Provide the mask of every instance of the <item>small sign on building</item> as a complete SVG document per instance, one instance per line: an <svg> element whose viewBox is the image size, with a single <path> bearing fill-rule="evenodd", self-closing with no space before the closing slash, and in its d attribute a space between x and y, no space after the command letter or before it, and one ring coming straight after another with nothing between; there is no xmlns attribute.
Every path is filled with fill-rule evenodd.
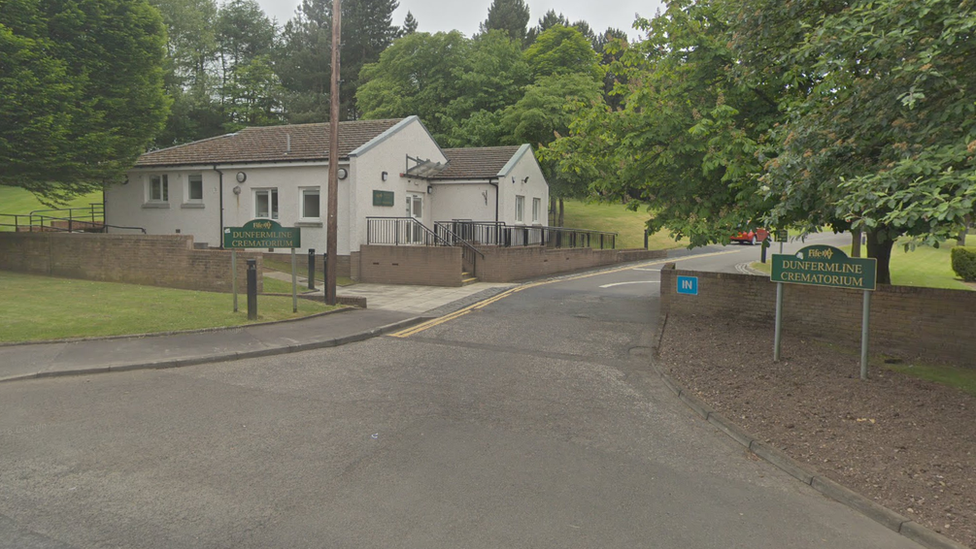
<svg viewBox="0 0 976 549"><path fill-rule="evenodd" d="M682 276L677 276L677 293L685 295L698 295L698 277Z"/></svg>
<svg viewBox="0 0 976 549"><path fill-rule="evenodd" d="M374 190L372 195L373 197L373 206L392 207L395 205L395 197L394 192L386 191Z"/></svg>

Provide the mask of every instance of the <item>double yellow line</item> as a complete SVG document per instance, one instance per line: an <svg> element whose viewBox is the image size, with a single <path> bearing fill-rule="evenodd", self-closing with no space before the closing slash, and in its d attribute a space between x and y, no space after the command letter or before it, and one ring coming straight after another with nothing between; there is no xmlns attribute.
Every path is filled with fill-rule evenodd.
<svg viewBox="0 0 976 549"><path fill-rule="evenodd" d="M461 317L499 301L524 290L553 283L577 280L661 264L689 259L696 259L733 253L737 251L726 251L644 263L613 269L565 277L556 278L524 284L505 291L497 295L461 309L449 314L417 325L395 333L390 334L391 337L406 338Z"/></svg>

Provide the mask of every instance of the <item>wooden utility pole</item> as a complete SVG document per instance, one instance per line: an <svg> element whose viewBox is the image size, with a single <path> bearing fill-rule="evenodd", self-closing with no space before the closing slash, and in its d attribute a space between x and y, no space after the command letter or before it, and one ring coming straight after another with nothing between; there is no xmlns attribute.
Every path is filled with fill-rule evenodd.
<svg viewBox="0 0 976 549"><path fill-rule="evenodd" d="M337 265L337 197L338 191L339 135L338 137L340 98L339 94L340 66L341 25L341 5L340 0L333 0L332 27L332 42L330 96L330 135L327 216L327 247L325 271L325 300L328 305L335 305L337 301L336 297Z"/></svg>

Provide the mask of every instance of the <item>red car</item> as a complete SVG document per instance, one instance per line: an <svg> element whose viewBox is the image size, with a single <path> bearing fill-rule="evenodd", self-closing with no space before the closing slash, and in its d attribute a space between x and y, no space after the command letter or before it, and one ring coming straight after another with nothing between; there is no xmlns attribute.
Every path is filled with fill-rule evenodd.
<svg viewBox="0 0 976 549"><path fill-rule="evenodd" d="M770 234L768 230L764 228L757 228L753 229L749 229L738 233L731 237L730 241L753 245L761 243L770 238Z"/></svg>

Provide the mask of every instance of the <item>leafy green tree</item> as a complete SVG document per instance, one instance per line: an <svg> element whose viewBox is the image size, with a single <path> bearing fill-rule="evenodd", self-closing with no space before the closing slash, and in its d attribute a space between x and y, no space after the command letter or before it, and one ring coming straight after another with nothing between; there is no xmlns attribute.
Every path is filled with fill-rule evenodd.
<svg viewBox="0 0 976 549"><path fill-rule="evenodd" d="M282 105L283 89L271 63L271 54L274 48L277 32L274 24L264 13L255 0L233 0L219 8L217 23L217 37L220 65L220 92L224 132L235 131L246 126L278 124L282 122Z"/></svg>
<svg viewBox="0 0 976 549"><path fill-rule="evenodd" d="M734 226L760 218L768 208L757 183L761 165L755 155L762 137L779 118L777 102L769 102L739 81L732 72L729 29L718 6L703 3L671 2L664 13L649 21L638 22L648 39L622 51L620 60L613 63L610 70L624 79L616 86L623 99L622 107L615 110L603 104L582 110L569 135L553 143L547 157L556 160L563 170L592 182L591 189L606 200L629 202L634 209L643 205L657 212L648 224L651 231L667 228L674 237L687 238L693 246L725 241Z"/></svg>
<svg viewBox="0 0 976 549"><path fill-rule="evenodd" d="M535 78L556 74L585 73L592 75L596 79L602 77L598 61L598 57L591 44L579 31L574 28L557 25L543 32L529 48L524 51L525 58Z"/></svg>
<svg viewBox="0 0 976 549"><path fill-rule="evenodd" d="M819 220L842 219L868 234L868 256L878 258L878 282L890 283L888 264L894 239L904 235L934 245L959 233L976 203L976 78L970 63L976 56L976 1L934 1L887 0L856 3L821 18L817 32L806 33L803 40L784 57L789 66L802 67L802 76L812 75L809 91L788 105L788 120L773 132L776 155L770 158L764 181L776 203L769 218L808 227Z"/></svg>
<svg viewBox="0 0 976 549"><path fill-rule="evenodd" d="M219 99L218 49L216 33L217 21L217 7L214 0L150 0L162 14L167 31L167 52L164 78L167 94L173 100L165 128L155 137L154 146L164 147L221 134L224 126L224 115Z"/></svg>
<svg viewBox="0 0 976 549"><path fill-rule="evenodd" d="M513 42L521 44L526 40L527 27L530 17L530 11L524 0L493 0L488 11L487 19L480 24L480 33L486 33L492 30L500 30L505 32Z"/></svg>
<svg viewBox="0 0 976 549"><path fill-rule="evenodd" d="M163 83L166 34L159 12L143 0L77 0L72 3L7 0L0 5L0 184L25 188L49 203L56 203L124 179L125 173L163 125L168 107Z"/></svg>
<svg viewBox="0 0 976 549"><path fill-rule="evenodd" d="M458 31L447 33L413 33L397 40L381 54L378 62L365 65L360 76L362 83L356 98L363 118L372 119L418 115L437 138L448 135L454 122L448 112L449 104L462 95L462 80L458 77L466 72L471 42Z"/></svg>

